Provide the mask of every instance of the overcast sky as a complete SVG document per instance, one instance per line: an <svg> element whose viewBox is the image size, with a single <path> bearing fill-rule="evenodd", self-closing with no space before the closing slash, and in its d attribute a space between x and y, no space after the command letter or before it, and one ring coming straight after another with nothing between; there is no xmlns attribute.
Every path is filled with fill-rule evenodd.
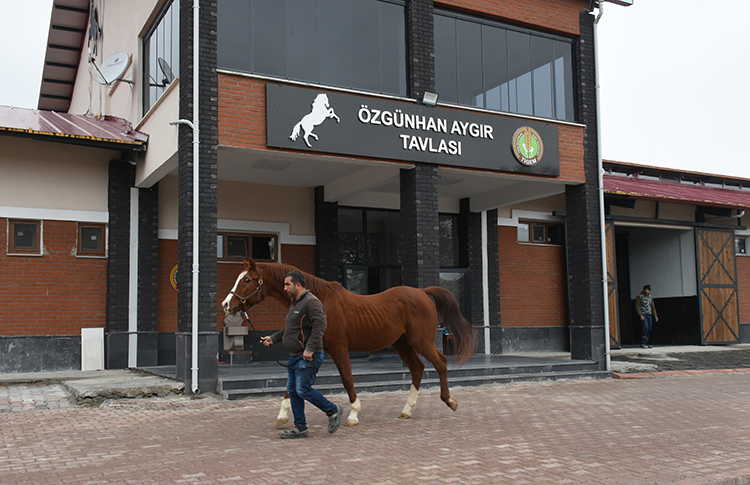
<svg viewBox="0 0 750 485"><path fill-rule="evenodd" d="M742 148L742 142L750 131L750 30L747 24L750 14L750 0L726 0L717 5L697 0L634 0L634 5L626 8L606 2L598 30L603 159L750 178L750 157ZM52 0L0 0L0 104L31 108L37 107Z"/></svg>

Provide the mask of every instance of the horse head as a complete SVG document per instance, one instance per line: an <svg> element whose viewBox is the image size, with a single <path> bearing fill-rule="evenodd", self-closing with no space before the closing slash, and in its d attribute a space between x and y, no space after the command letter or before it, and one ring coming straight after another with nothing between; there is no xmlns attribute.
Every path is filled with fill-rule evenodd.
<svg viewBox="0 0 750 485"><path fill-rule="evenodd" d="M263 275L263 269L257 266L254 260L250 259L244 259L245 268L239 275L234 286L222 303L222 308L226 314L233 315L238 311L244 311L261 302L265 298L267 290L264 288Z"/></svg>
<svg viewBox="0 0 750 485"><path fill-rule="evenodd" d="M313 108L320 106L324 107L326 109L330 108L329 101L327 94L323 93L319 93L316 97L313 102Z"/></svg>

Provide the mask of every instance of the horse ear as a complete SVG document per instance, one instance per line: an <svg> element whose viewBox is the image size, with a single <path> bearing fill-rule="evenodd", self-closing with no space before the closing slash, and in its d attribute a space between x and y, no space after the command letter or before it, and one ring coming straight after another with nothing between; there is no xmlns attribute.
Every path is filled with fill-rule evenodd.
<svg viewBox="0 0 750 485"><path fill-rule="evenodd" d="M255 271L257 268L255 261L251 258L245 258L244 261L246 270L251 271Z"/></svg>

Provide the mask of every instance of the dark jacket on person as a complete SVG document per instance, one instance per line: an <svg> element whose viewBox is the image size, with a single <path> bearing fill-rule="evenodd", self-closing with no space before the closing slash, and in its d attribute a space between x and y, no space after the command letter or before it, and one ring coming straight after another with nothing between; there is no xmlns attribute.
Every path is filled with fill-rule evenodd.
<svg viewBox="0 0 750 485"><path fill-rule="evenodd" d="M306 349L310 353L323 352L323 339L327 325L327 319L323 305L318 298L307 289L298 299L294 300L289 308L284 329L274 333L271 337L274 344L281 341L293 356L301 355Z"/></svg>

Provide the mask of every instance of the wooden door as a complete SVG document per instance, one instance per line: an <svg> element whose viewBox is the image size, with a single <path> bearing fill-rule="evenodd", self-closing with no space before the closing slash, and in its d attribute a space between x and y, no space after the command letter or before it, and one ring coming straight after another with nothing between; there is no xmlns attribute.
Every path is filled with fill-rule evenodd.
<svg viewBox="0 0 750 485"><path fill-rule="evenodd" d="M696 247L698 270L698 288L702 331L701 336L702 344L712 344L731 343L739 341L739 315L737 283L733 231L696 229Z"/></svg>
<svg viewBox="0 0 750 485"><path fill-rule="evenodd" d="M617 290L616 263L614 225L613 223L607 223L605 232L606 246L607 280L607 297L608 305L610 348L620 348L620 333Z"/></svg>

